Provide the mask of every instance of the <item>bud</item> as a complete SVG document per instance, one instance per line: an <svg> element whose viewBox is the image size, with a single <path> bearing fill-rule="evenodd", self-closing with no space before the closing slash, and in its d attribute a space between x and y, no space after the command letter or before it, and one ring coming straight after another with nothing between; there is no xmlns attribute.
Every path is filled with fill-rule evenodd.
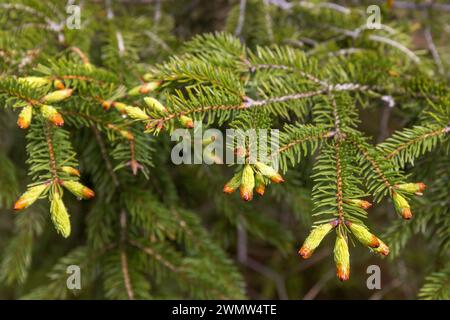
<svg viewBox="0 0 450 320"><path fill-rule="evenodd" d="M412 212L411 212L409 204L405 198L398 193L394 192L393 191L392 195L395 208L398 214L400 214L404 219L408 220L412 218Z"/></svg>
<svg viewBox="0 0 450 320"><path fill-rule="evenodd" d="M368 231L368 229L363 226L359 224L352 223L349 221L346 222L347 225L358 240L359 241L364 245L371 248L377 248L380 244L379 239L374 235Z"/></svg>
<svg viewBox="0 0 450 320"><path fill-rule="evenodd" d="M264 178L260 173L256 173L255 178L255 189L256 193L257 193L261 196L263 196L265 192L265 187L266 187L265 183Z"/></svg>
<svg viewBox="0 0 450 320"><path fill-rule="evenodd" d="M346 198L345 203L361 208L366 210L372 206L373 205L369 202L364 200L356 199L347 199Z"/></svg>
<svg viewBox="0 0 450 320"><path fill-rule="evenodd" d="M40 110L44 118L45 118L57 126L63 126L64 124L64 120L61 115L54 107L47 105L42 105Z"/></svg>
<svg viewBox="0 0 450 320"><path fill-rule="evenodd" d="M47 78L43 77L30 76L28 77L19 78L18 81L21 83L23 83L33 87L41 87L50 84L51 82L52 81Z"/></svg>
<svg viewBox="0 0 450 320"><path fill-rule="evenodd" d="M69 236L71 232L71 226L68 212L59 194L55 194L52 199L50 208L51 216L52 221L57 231L65 238Z"/></svg>
<svg viewBox="0 0 450 320"><path fill-rule="evenodd" d="M61 184L68 190L73 194L79 198L85 199L89 199L94 197L95 195L94 191L87 187L76 181L73 181L70 180L66 181L61 181Z"/></svg>
<svg viewBox="0 0 450 320"><path fill-rule="evenodd" d="M42 185L38 185L28 188L28 189L18 200L14 205L14 210L19 211L24 209L32 205L46 190L48 186L48 184L40 184Z"/></svg>
<svg viewBox="0 0 450 320"><path fill-rule="evenodd" d="M128 95L133 96L143 94L147 94L153 91L159 87L161 83L160 81L152 81L154 82L149 82L139 86L132 88L128 93Z"/></svg>
<svg viewBox="0 0 450 320"><path fill-rule="evenodd" d="M192 129L194 126L193 120L189 117L182 115L178 118L180 122L185 128Z"/></svg>
<svg viewBox="0 0 450 320"><path fill-rule="evenodd" d="M41 99L43 103L55 103L60 102L68 98L72 95L73 91L73 89L63 89L61 90L54 91L50 93L49 93L46 95Z"/></svg>
<svg viewBox="0 0 450 320"><path fill-rule="evenodd" d="M33 107L31 105L27 105L27 106L23 108L18 117L18 121L17 122L18 126L22 129L26 129L30 126L32 118Z"/></svg>
<svg viewBox="0 0 450 320"><path fill-rule="evenodd" d="M157 100L151 97L146 97L145 96L144 101L149 108L154 111L162 113L166 113L167 111L166 107L165 107Z"/></svg>
<svg viewBox="0 0 450 320"><path fill-rule="evenodd" d="M256 165L257 170L264 176L268 177L271 181L275 183L279 183L284 182L284 180L282 176L276 171L271 167L261 162L256 162L255 167Z"/></svg>
<svg viewBox="0 0 450 320"><path fill-rule="evenodd" d="M64 84L61 80L58 79L54 81L53 84L56 89L60 90L65 89L65 85Z"/></svg>
<svg viewBox="0 0 450 320"><path fill-rule="evenodd" d="M375 252L382 255L387 256L389 253L389 248L384 242L379 239L378 239L380 244L377 248L371 249Z"/></svg>
<svg viewBox="0 0 450 320"><path fill-rule="evenodd" d="M124 130L119 130L120 135L126 139L132 141L130 140L134 140L134 136L130 131Z"/></svg>
<svg viewBox="0 0 450 320"><path fill-rule="evenodd" d="M113 102L109 104L111 105L110 106L114 107L118 111L123 114L125 113L125 107L128 106L124 103L120 102Z"/></svg>
<svg viewBox="0 0 450 320"><path fill-rule="evenodd" d="M106 111L108 111L111 107L114 104L110 101L105 100L101 102L102 108Z"/></svg>
<svg viewBox="0 0 450 320"><path fill-rule="evenodd" d="M126 105L124 109L124 113L128 115L131 119L142 120L149 120L150 118L143 110L137 107L130 106Z"/></svg>
<svg viewBox="0 0 450 320"><path fill-rule="evenodd" d="M320 244L326 235L336 226L336 222L329 222L331 223L322 224L318 226L313 229L305 240L302 246L298 251L298 254L304 259L310 258L314 251Z"/></svg>
<svg viewBox="0 0 450 320"><path fill-rule="evenodd" d="M340 234L338 234L335 244L334 251L334 259L336 266L336 272L338 277L340 281L345 281L349 279L350 271L350 260L348 244L346 239Z"/></svg>
<svg viewBox="0 0 450 320"><path fill-rule="evenodd" d="M223 188L223 192L227 194L230 194L234 192L241 184L242 173L240 172L238 172L227 182Z"/></svg>
<svg viewBox="0 0 450 320"><path fill-rule="evenodd" d="M393 188L400 190L410 193L414 193L417 195L422 195L422 192L426 189L426 185L424 183L420 182L421 183L407 183L393 186L395 187Z"/></svg>
<svg viewBox="0 0 450 320"><path fill-rule="evenodd" d="M75 168L68 166L64 166L60 169L62 169L62 171L72 176L75 176L80 177L80 171Z"/></svg>
<svg viewBox="0 0 450 320"><path fill-rule="evenodd" d="M255 185L254 173L252 168L249 164L245 165L242 174L242 179L240 188L240 192L241 198L245 201L251 201L253 197L253 189Z"/></svg>

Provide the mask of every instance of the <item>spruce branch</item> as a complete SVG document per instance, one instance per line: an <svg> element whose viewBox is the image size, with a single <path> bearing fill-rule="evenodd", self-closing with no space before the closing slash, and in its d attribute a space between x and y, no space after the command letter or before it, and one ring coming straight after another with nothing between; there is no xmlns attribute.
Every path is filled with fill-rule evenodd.
<svg viewBox="0 0 450 320"><path fill-rule="evenodd" d="M51 281L45 286L38 284L26 298L72 298L63 281L66 265L75 264L87 268L81 297L142 299L175 297L186 298L245 298L244 278L228 254L238 225L238 258L245 266L275 281L269 288L281 298L294 297L277 270L281 261L288 271L290 256L274 255L269 268L252 256L260 242L246 240L251 235L271 246L259 252L261 261L271 256L274 250L288 254L296 221L311 221L303 214L312 208L313 226L298 254L307 260L329 233L336 234L334 254L338 279L348 280L350 272L350 244L354 238L375 254L399 256L415 233L422 233L427 243L427 261L437 261L419 296L423 298L446 298L448 272L442 262L449 246L448 177L449 89L444 79L433 78L432 57L439 72L446 66L439 33L441 20L428 21L424 33L431 59L420 56L409 47L410 36L399 31L417 27L397 20L393 29L387 15L378 30L370 30L359 8L315 1L253 0L234 2L224 25L233 34L219 32L195 36L185 6L165 5L161 0L123 1L98 0L83 4L83 32L66 27L65 5L26 0L10 0L11 4L0 4L2 12L14 11L14 18L0 20L2 41L0 45L0 104L5 106L0 117L0 131L5 138L0 143L0 205L8 205L18 181L12 160L21 160L13 148L22 139L13 133L8 121L18 112L18 127L29 130L26 135L27 163L31 182L14 207L23 210L44 197L50 201L50 216L58 233L68 238L72 224L77 226L77 237L56 243L56 249L47 252ZM267 184L287 182L269 193L265 205L234 203L234 198L195 196L200 192L206 194L223 179L219 166L173 167L169 159L171 144L166 136L153 137L164 129L170 134L177 126L192 129L196 120L215 127L248 130L280 129L280 148L272 152L270 160L279 157L282 175L272 167L274 161L250 163L250 151L261 151L264 146L245 141L242 146L232 145L245 161L223 188L227 195L239 189L242 199L249 202L255 194L264 195ZM37 279L31 266L41 246L34 246L45 229L44 219L34 207L16 217L16 229L0 239L0 245L6 244L0 267L2 281L22 285L11 292L28 292ZM403 219L412 219L411 207L419 212L412 222L394 221L387 230L389 246L368 230L369 195L377 203L387 196ZM388 108L396 101L395 114L409 125L375 146L365 134L373 129L368 125L378 105L374 100L382 100ZM73 215L69 217L64 190L80 199L93 198L94 192L80 183L82 177L98 191L97 200L82 206L82 215L78 206L70 204ZM420 5L395 1L394 6L427 12L446 5L435 3ZM412 203L410 198L422 195L426 184L406 182L413 178L430 184L430 195ZM328 274L305 296L314 297L327 280ZM316 262L331 252L323 249L314 258ZM253 297L252 281L246 294ZM293 288L304 284L293 279ZM90 290L99 283L103 290ZM61 258L59 252L70 252Z"/></svg>
<svg viewBox="0 0 450 320"><path fill-rule="evenodd" d="M416 126L410 129L408 128L398 132L384 142L376 146L385 154L385 159L393 161L399 166L402 167L407 163L414 163L414 159L423 154L430 151L435 148L439 141L443 141L444 137L450 132L450 127L445 127L443 128L437 125L431 126Z"/></svg>

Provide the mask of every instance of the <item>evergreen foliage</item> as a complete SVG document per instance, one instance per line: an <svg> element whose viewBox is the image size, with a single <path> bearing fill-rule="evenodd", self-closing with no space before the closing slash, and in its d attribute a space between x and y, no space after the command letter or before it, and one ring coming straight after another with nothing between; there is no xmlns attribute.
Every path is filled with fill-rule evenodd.
<svg viewBox="0 0 450 320"><path fill-rule="evenodd" d="M186 4L176 1L152 1L128 5L126 1L86 1L81 8L81 29L70 29L66 24L66 1L2 0L0 24L0 134L9 138L0 142L0 185L1 231L0 296L31 299L103 298L112 299L194 298L199 299L243 299L247 297L295 298L309 286L298 269L293 246L303 243L297 254L306 259L334 253L337 277L342 281L365 274L356 264L368 265L369 257L353 246L359 242L377 257L389 255L394 258L381 263L389 269L411 250L425 259L421 289L410 293L424 299L449 299L450 198L449 159L450 105L448 47L413 51L410 34L419 27L408 22L415 11L399 13L402 23L396 23L396 9L381 2L383 21L381 29L368 29L364 1L353 7L319 1L250 0L232 1L224 26L213 32L185 35L177 33ZM271 154L270 163L249 163L248 152L263 148L261 141L236 143L226 146L244 154L245 162L228 169L216 159L214 165L176 166L170 161L171 147L170 134L181 127L191 134L196 120L206 128L256 130L279 128L280 148ZM418 14L426 32L437 35L450 11L438 12L431 7ZM376 137L372 116L382 113L400 119L396 131ZM66 267L77 264L82 270L82 290L68 290ZM422 234L419 252L407 246L416 234ZM247 275L246 267L272 279L268 282ZM222 194L221 189L227 194L239 189L243 200ZM327 238L336 240L333 252ZM439 17L432 25L430 15Z"/></svg>

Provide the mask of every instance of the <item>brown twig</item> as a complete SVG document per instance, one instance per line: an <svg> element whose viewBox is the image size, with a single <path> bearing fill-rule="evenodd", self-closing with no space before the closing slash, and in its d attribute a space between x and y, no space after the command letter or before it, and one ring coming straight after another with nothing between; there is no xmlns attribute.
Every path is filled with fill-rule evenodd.
<svg viewBox="0 0 450 320"><path fill-rule="evenodd" d="M307 141L317 140L325 138L333 137L335 135L335 131L327 131L329 132L324 132L320 134L302 138L300 139L294 140L283 146L279 148L276 152L272 154L272 157L287 151L288 150L299 144L301 144Z"/></svg>
<svg viewBox="0 0 450 320"><path fill-rule="evenodd" d="M86 54L82 52L82 50L77 47L71 47L70 50L77 54L80 58L82 60L83 64L90 64L89 59L86 55Z"/></svg>
<svg viewBox="0 0 450 320"><path fill-rule="evenodd" d="M338 221L341 225L344 221L343 196L342 170L341 159L340 154L341 142L344 138L344 136L341 132L341 127L340 129L341 122L337 107L337 104L334 96L330 95L331 101L333 108L333 113L335 132L334 139L335 137L335 147L336 169L336 197L338 213Z"/></svg>
<svg viewBox="0 0 450 320"><path fill-rule="evenodd" d="M340 155L340 146L341 140L337 135L336 137L335 148L336 166L337 188L336 197L337 197L338 219L339 223L343 223L344 219L343 200L343 192L342 187L343 189L342 180L342 171Z"/></svg>
<svg viewBox="0 0 450 320"><path fill-rule="evenodd" d="M127 241L132 245L141 250L148 255L151 256L171 271L175 273L179 271L177 267L170 262L165 259L159 254L152 249L152 248L144 246L140 243L134 240L130 239Z"/></svg>
<svg viewBox="0 0 450 320"><path fill-rule="evenodd" d="M127 235L127 213L123 208L120 213L120 256L122 273L124 278L124 283L127 293L129 299L134 301L134 294L133 289L131 283L128 265L128 260L126 251Z"/></svg>
<svg viewBox="0 0 450 320"><path fill-rule="evenodd" d="M380 167L376 161L369 153L365 148L358 143L352 139L350 139L351 143L355 145L359 151L369 162L374 170L389 190L392 190L393 186L392 185L388 180L382 171Z"/></svg>
<svg viewBox="0 0 450 320"><path fill-rule="evenodd" d="M52 137L51 132L50 124L46 122L44 126L45 136L46 136L47 146L49 154L50 162L49 164L52 177L53 183L58 183L59 180L57 172L57 166Z"/></svg>

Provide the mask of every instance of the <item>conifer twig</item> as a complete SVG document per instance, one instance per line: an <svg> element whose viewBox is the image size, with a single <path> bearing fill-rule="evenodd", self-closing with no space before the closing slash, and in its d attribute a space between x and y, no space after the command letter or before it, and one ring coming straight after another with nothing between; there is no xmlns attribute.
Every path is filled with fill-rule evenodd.
<svg viewBox="0 0 450 320"><path fill-rule="evenodd" d="M123 208L120 212L120 256L122 273L124 278L124 283L129 300L134 300L134 294L132 286L129 272L128 261L126 250L127 236L127 214Z"/></svg>
<svg viewBox="0 0 450 320"><path fill-rule="evenodd" d="M156 252L151 248L143 245L137 241L133 240L134 239L129 239L128 242L135 247L139 249L156 260L162 264L171 271L173 272L177 272L179 271L177 267L175 266L169 261Z"/></svg>
<svg viewBox="0 0 450 320"><path fill-rule="evenodd" d="M345 138L341 133L340 123L341 123L340 117L338 113L336 101L334 97L330 95L331 102L333 107L333 113L335 133L334 137L335 141L335 147L336 169L336 179L337 177L336 186L336 194L337 200L336 198L338 213L338 220L341 225L344 221L343 198L343 192L342 171L341 158L340 154L341 140Z"/></svg>
<svg viewBox="0 0 450 320"><path fill-rule="evenodd" d="M447 127L438 129L428 133L419 136L414 139L410 140L407 142L399 146L390 152L385 158L387 159L391 159L397 155L398 153L407 148L407 147L425 139L447 133L450 131L450 127L448 125Z"/></svg>
<svg viewBox="0 0 450 320"><path fill-rule="evenodd" d="M364 158L370 163L375 172L389 190L392 190L393 186L392 185L386 177L379 165L373 157L371 156L366 148L353 139L350 139L350 142L355 145Z"/></svg>
<svg viewBox="0 0 450 320"><path fill-rule="evenodd" d="M294 140L276 150L272 155L272 157L276 156L278 154L282 154L282 153L287 151L295 146L299 144L302 144L307 141L318 140L324 138L330 138L334 136L335 135L335 131L329 131L323 133L319 135L314 135L307 137L306 137L299 139Z"/></svg>
<svg viewBox="0 0 450 320"><path fill-rule="evenodd" d="M53 183L58 183L59 179L58 177L57 170L56 158L54 152L54 148L51 134L50 130L50 124L46 122L44 126L48 150L50 161L49 165L50 167Z"/></svg>

